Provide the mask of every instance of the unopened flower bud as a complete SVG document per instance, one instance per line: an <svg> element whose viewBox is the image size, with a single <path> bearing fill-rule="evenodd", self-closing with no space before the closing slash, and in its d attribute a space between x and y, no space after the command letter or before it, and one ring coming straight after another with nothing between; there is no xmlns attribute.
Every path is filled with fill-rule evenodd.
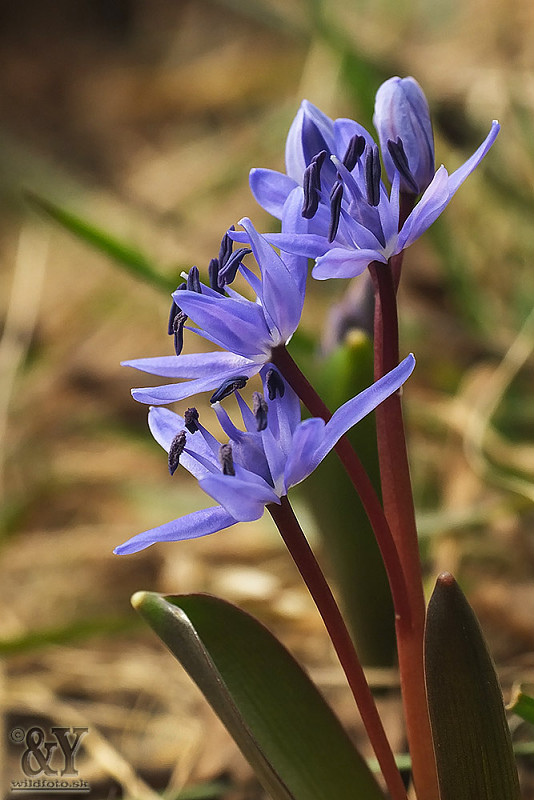
<svg viewBox="0 0 534 800"><path fill-rule="evenodd" d="M385 169L391 183L396 170L400 175L400 188L402 192L419 194L425 191L435 175L434 145L432 128L427 100L419 84L411 77L403 78L393 77L383 83L377 92L373 121L379 137Z"/></svg>

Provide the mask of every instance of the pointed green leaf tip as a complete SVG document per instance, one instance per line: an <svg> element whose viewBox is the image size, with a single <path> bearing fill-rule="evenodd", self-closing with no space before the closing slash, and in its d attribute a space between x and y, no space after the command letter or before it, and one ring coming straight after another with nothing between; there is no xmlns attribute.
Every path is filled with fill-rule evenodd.
<svg viewBox="0 0 534 800"><path fill-rule="evenodd" d="M442 800L519 800L520 795L518 779L501 692L494 666L475 615L452 575L444 573L438 577L428 608L425 642L426 679L430 714Z"/></svg>
<svg viewBox="0 0 534 800"><path fill-rule="evenodd" d="M273 800L384 800L384 796L365 762L355 749L341 725L314 685L285 648L254 618L229 603L207 595L189 595L168 597L146 592L137 592L132 599L132 603L180 662L201 690L233 737Z"/></svg>

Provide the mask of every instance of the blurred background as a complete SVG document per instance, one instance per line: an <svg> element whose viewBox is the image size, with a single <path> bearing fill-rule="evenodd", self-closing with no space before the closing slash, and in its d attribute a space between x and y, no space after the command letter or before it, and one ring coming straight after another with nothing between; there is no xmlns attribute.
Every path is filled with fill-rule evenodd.
<svg viewBox="0 0 534 800"><path fill-rule="evenodd" d="M526 0L293 0L76 0L0 2L1 90L0 99L0 325L0 455L2 607L0 618L3 786L20 776L20 751L7 737L14 724L89 727L78 769L96 798L140 797L249 799L265 797L239 753L186 675L132 611L128 598L137 589L213 592L241 605L270 626L308 668L356 738L362 737L341 675L313 608L268 519L191 542L156 546L135 556L113 557L112 548L136 533L203 506L204 497L184 473L169 479L165 456L148 433L145 408L130 399L130 386L151 384L152 378L118 366L123 359L172 353L166 330L170 292L136 278L38 213L24 197L29 190L49 199L135 247L171 284L194 263L205 271L227 227L247 214L262 232L274 223L251 197L246 176L253 165L282 169L285 135L303 96L333 117L350 116L370 127L375 90L390 75L414 75L426 92L434 118L437 162L453 170L475 150L497 117L503 126L495 147L432 230L406 253L402 291L402 352L415 351L419 365L404 397L427 587L442 568L455 572L479 615L507 692L515 681L534 681L533 485L534 469L534 360L534 7ZM330 306L347 287L334 281L311 286L302 328L317 338ZM404 746L395 693L382 696L381 707L397 750ZM379 685L395 685L395 675L372 675ZM533 797L525 758L525 797Z"/></svg>

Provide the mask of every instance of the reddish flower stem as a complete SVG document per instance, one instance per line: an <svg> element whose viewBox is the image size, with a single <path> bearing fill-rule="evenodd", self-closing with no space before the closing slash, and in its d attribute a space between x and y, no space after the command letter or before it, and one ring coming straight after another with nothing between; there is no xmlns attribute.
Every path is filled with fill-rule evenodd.
<svg viewBox="0 0 534 800"><path fill-rule="evenodd" d="M407 800L406 790L389 744L373 697L349 633L331 590L299 524L287 497L283 496L280 505L270 503L267 507L309 591L324 622L349 684L371 743L379 763L392 800Z"/></svg>
<svg viewBox="0 0 534 800"><path fill-rule="evenodd" d="M412 492L402 413L401 394L397 392L385 400L376 410L377 434L382 493L385 514L395 541L407 583L412 623L410 628L397 626L398 653L402 692L415 787L419 797L425 800L440 800L425 686L423 652L425 609L420 560ZM399 363L398 326L396 296L396 281L400 273L400 262L395 276L390 265L375 262L369 267L375 287L375 381Z"/></svg>
<svg viewBox="0 0 534 800"><path fill-rule="evenodd" d="M409 594L399 554L378 496L358 456L347 438L343 436L334 448L355 488L359 495L376 537L382 556L390 585L397 623L398 627L410 627L410 613ZM322 399L301 371L285 347L278 347L272 351L272 362L280 371L313 416L320 417L327 422L333 416Z"/></svg>

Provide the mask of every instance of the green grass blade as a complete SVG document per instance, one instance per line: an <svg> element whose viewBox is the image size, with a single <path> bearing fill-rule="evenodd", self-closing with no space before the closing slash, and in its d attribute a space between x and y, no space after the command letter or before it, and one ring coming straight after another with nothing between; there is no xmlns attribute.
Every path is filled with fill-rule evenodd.
<svg viewBox="0 0 534 800"><path fill-rule="evenodd" d="M52 219L83 242L106 255L132 275L143 280L157 288L162 289L170 293L176 288L178 278L172 279L163 275L156 269L148 258L138 250L78 216L33 193L27 193L27 198L32 206Z"/></svg>

